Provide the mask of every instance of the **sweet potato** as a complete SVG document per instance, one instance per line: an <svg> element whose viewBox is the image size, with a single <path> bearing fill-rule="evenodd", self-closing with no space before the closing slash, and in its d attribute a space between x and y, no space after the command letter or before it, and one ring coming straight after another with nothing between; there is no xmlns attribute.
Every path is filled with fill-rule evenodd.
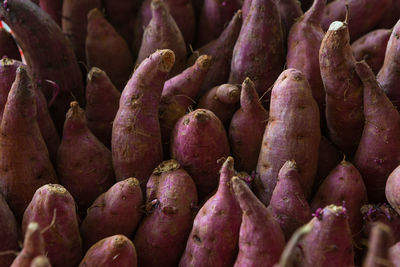
<svg viewBox="0 0 400 267"><path fill-rule="evenodd" d="M27 72L26 67L20 66L17 70L15 82L13 84L9 93L0 127L0 190L19 221L25 209L28 205L37 189L44 184L57 182L56 174L50 161L48 152L39 129L36 119L37 110L34 90L32 87L32 82Z"/></svg>
<svg viewBox="0 0 400 267"><path fill-rule="evenodd" d="M163 50L158 50L140 64L127 84L121 96L119 108L113 123L112 136L112 157L114 170L118 181L131 177L136 177L144 188L150 175L156 166L163 161L163 157L160 128L158 116L158 107L164 84L168 74L171 69L175 59L173 51L167 49Z"/></svg>
<svg viewBox="0 0 400 267"><path fill-rule="evenodd" d="M379 29L370 32L364 35L351 44L351 48L353 52L354 56L357 61L365 60L368 65L370 66L374 73L374 75L378 73L382 66L384 61L387 44L392 31L392 29Z"/></svg>
<svg viewBox="0 0 400 267"><path fill-rule="evenodd" d="M47 99L57 94L50 108L50 113L57 127L57 129L61 131L65 117L69 104L73 99L72 94L78 102L83 103L84 95L82 75L77 61L71 48L59 26L42 10L34 2L23 0L8 0L1 2L0 9L0 16L12 30L20 46L24 52L25 57L31 70L33 80L42 91ZM59 88L59 92L55 94L54 86L45 80L52 80Z"/></svg>
<svg viewBox="0 0 400 267"><path fill-rule="evenodd" d="M281 0L277 2L278 4L278 8L280 13L282 24L284 35L285 37L288 34L292 26L303 14L303 12L301 8L301 4L299 0Z"/></svg>
<svg viewBox="0 0 400 267"><path fill-rule="evenodd" d="M92 206L88 209L86 218L82 222L80 230L84 245L85 250L86 249L105 237L117 234L121 234L129 236L133 233L142 217L141 206L143 203L143 199L142 192L139 185L139 181L134 178L129 178L115 184L106 192L101 195L93 202Z"/></svg>
<svg viewBox="0 0 400 267"><path fill-rule="evenodd" d="M301 226L311 220L311 210L300 184L300 175L295 161L286 161L280 170L278 175L278 179L274 190L273 191L270 203L268 208L275 220L278 222L286 240L289 240L293 233Z"/></svg>
<svg viewBox="0 0 400 267"><path fill-rule="evenodd" d="M21 60L21 58L19 50L17 45L12 35L3 28L1 28L0 31L0 56L1 58L6 57L17 60Z"/></svg>
<svg viewBox="0 0 400 267"><path fill-rule="evenodd" d="M193 224L193 227L187 242L185 251L180 261L179 266L183 267L188 266L232 266L235 260L238 244L242 213L239 205L232 191L231 179L234 174L234 161L232 157L228 157L221 168L220 173L221 173L217 192L204 204L197 214Z"/></svg>
<svg viewBox="0 0 400 267"><path fill-rule="evenodd" d="M47 257L43 255L44 256L38 256L34 258L30 266L31 267L51 267L51 265Z"/></svg>
<svg viewBox="0 0 400 267"><path fill-rule="evenodd" d="M319 57L321 76L325 87L326 99L326 103L325 114L329 136L329 139L338 147L351 159L357 147L362 134L364 124L363 107L363 95L362 93L363 85L359 78L355 72L355 60L352 53L349 41L349 30L346 22L341 22L337 21L332 23L322 41L319 53Z"/></svg>
<svg viewBox="0 0 400 267"><path fill-rule="evenodd" d="M171 144L171 158L176 159L180 164L190 175L196 184L199 195L199 200L201 200L215 189L218 184L218 171L221 165L220 159L229 155L229 145L225 130L221 122L215 114L210 111L202 109L198 109L180 118L176 124L172 133Z"/></svg>
<svg viewBox="0 0 400 267"><path fill-rule="evenodd" d="M184 250L186 242L190 233L195 213L194 209L197 205L197 190L194 182L187 172L181 168L178 162L174 159L161 163L154 171L147 184L146 215L136 231L133 241L135 245L138 255L138 266L177 266Z"/></svg>
<svg viewBox="0 0 400 267"><path fill-rule="evenodd" d="M371 234L369 238L368 247L368 252L365 258L362 267L375 267L392 266L390 262L389 255L389 251L390 247L394 244L392 233L390 227L382 223L377 222L373 227L371 231Z"/></svg>
<svg viewBox="0 0 400 267"><path fill-rule="evenodd" d="M119 102L121 94L112 83L106 73L98 68L94 67L90 71L88 75L86 90L86 105L85 109L88 127L101 142L109 148L111 145L111 138L113 121L119 108Z"/></svg>
<svg viewBox="0 0 400 267"><path fill-rule="evenodd" d="M130 76L133 68L133 60L127 43L117 32L109 22L105 19L103 14L97 8L92 10L88 13L87 34L85 43L86 59L87 63L90 68L97 67L105 71L115 86L121 91L124 87Z"/></svg>
<svg viewBox="0 0 400 267"><path fill-rule="evenodd" d="M356 70L364 85L364 114L366 121L362 137L353 161L355 166L360 172L366 186L369 200L372 203L377 203L385 200L385 185L389 175L400 163L400 115L383 91L376 80L372 71L365 62L356 63Z"/></svg>
<svg viewBox="0 0 400 267"><path fill-rule="evenodd" d="M239 34L242 23L242 12L239 10L233 17L228 25L218 38L214 40L194 51L192 56L188 59L188 65L192 65L195 61L198 56L203 55L208 55L212 57L212 62L206 77L203 83L201 91L203 93L215 86L226 83L229 77L231 62L232 55L235 44Z"/></svg>
<svg viewBox="0 0 400 267"><path fill-rule="evenodd" d="M205 55L201 55L196 61L194 65L188 68L180 74L172 78L165 82L160 101L159 116L162 139L163 144L169 146L172 131L176 123L188 110L190 106L194 104L196 100L210 67L212 61L212 57ZM168 150L164 146L164 150Z"/></svg>
<svg viewBox="0 0 400 267"><path fill-rule="evenodd" d="M57 154L57 171L60 181L72 195L78 206L81 211L85 211L93 202L97 197L109 189L115 182L114 172L112 166L111 151L104 146L93 134L87 127L85 115L85 111L79 107L78 102L71 102L71 107L66 116L62 141Z"/></svg>
<svg viewBox="0 0 400 267"><path fill-rule="evenodd" d="M228 128L231 119L235 111L240 100L241 89L237 86L232 84L224 84L212 88L201 97L197 106L197 108L206 109L212 111L221 121L226 128Z"/></svg>
<svg viewBox="0 0 400 267"><path fill-rule="evenodd" d="M398 165L391 173L388 178L387 183L386 181L385 192L386 198L389 203L396 211L396 212L400 214L400 199L399 195L400 191L400 178L399 171L400 173L400 168Z"/></svg>
<svg viewBox="0 0 400 267"><path fill-rule="evenodd" d="M311 224L312 228L309 234L301 241L299 246L302 264L301 266L354 266L354 256L351 232L346 215L346 209L340 206L329 205L316 215L309 223Z"/></svg>
<svg viewBox="0 0 400 267"><path fill-rule="evenodd" d="M377 28L391 28L396 24L400 17L400 1L398 0L392 0L392 3L390 7L386 8L386 9L380 20L378 25Z"/></svg>
<svg viewBox="0 0 400 267"><path fill-rule="evenodd" d="M396 244L392 246L389 250L389 258L393 265L396 266L400 266L400 242L397 242Z"/></svg>
<svg viewBox="0 0 400 267"><path fill-rule="evenodd" d="M242 211L242 222L240 227L239 244L239 251L234 266L238 267L243 266L271 266L279 261L279 258L285 246L285 237L278 223L267 208L257 198L246 184L242 180L235 176L231 181L235 197L239 204Z"/></svg>
<svg viewBox="0 0 400 267"><path fill-rule="evenodd" d="M40 0L39 2L39 6L51 16L53 20L57 23L57 25L61 26L62 9L63 5L63 0Z"/></svg>
<svg viewBox="0 0 400 267"><path fill-rule="evenodd" d="M325 5L326 5L326 0L315 0L312 7L292 25L290 32L288 33L286 62L287 68L294 68L300 70L309 81L313 96L319 107L321 120L324 118L325 110L325 91L321 76L318 53L325 34L320 25Z"/></svg>
<svg viewBox="0 0 400 267"><path fill-rule="evenodd" d="M321 209L330 204L339 205L343 205L346 209L346 214L348 217L350 229L355 239L360 238L359 234L362 230L363 222L362 215L360 210L363 205L367 204L367 191L359 171L350 162L343 160L335 169L331 171L320 186L310 205L313 212L316 212L317 209Z"/></svg>
<svg viewBox="0 0 400 267"><path fill-rule="evenodd" d="M400 62L397 60L400 56L400 42L398 38L400 31L400 19L394 27L392 31L391 35L387 44L384 62L380 70L377 75L377 79L385 93L394 105L397 107L400 105L400 80L398 77L398 70L400 67Z"/></svg>
<svg viewBox="0 0 400 267"><path fill-rule="evenodd" d="M137 256L134 244L127 237L123 235L112 235L114 236L107 237L101 240L92 246L87 252L80 264L79 267L94 267L98 266L117 267L137 267Z"/></svg>
<svg viewBox="0 0 400 267"><path fill-rule="evenodd" d="M143 37L136 62L137 66L139 64L158 49L171 49L175 55L175 63L171 70L169 77L172 77L182 72L185 68L186 54L187 54L186 47L183 37L174 19L169 12L168 9L162 0L153 0L151 4L152 15L152 19L146 27L144 31Z"/></svg>
<svg viewBox="0 0 400 267"><path fill-rule="evenodd" d="M45 255L46 252L45 247L45 243L41 231L40 225L36 222L31 222L27 227L23 244L23 248L11 265L2 264L2 266L21 267L29 267L34 258L38 256Z"/></svg>
<svg viewBox="0 0 400 267"><path fill-rule="evenodd" d="M2 195L0 195L0 229L2 229L0 233L0 251L3 252L10 251L14 251L19 249L18 242L18 237L19 225L18 225L14 215ZM0 266L9 266L13 261L15 257L13 254L6 254L2 253L0 256Z"/></svg>
<svg viewBox="0 0 400 267"><path fill-rule="evenodd" d="M96 8L100 10L102 7L102 0L87 0L83 1L79 0L63 0L62 15L61 23L63 31L66 37L69 41L74 51L78 61L86 62L85 45L85 41L87 33L87 16L90 10Z"/></svg>
<svg viewBox="0 0 400 267"><path fill-rule="evenodd" d="M76 266L79 262L82 256L82 241L79 233L78 218L76 211L75 202L72 196L63 186L56 184L48 184L39 188L35 193L31 201L24 214L22 224L22 231L25 233L30 222L37 222L42 230L44 240L48 258L54 266Z"/></svg>
<svg viewBox="0 0 400 267"><path fill-rule="evenodd" d="M241 84L247 76L254 82L259 96L263 95L275 81L284 68L285 56L284 51L283 36L279 12L276 2L273 0L252 0L249 13L244 21L237 41L233 51L230 76L228 82L232 84Z"/></svg>
<svg viewBox="0 0 400 267"><path fill-rule="evenodd" d="M320 120L318 106L314 99L308 82L305 77L300 71L293 69L288 69L283 72L276 81L272 90L271 97L269 120L265 130L257 166L257 172L260 176L256 176L255 183L255 193L265 205L268 205L273 191L276 184L279 171L285 162L292 159L296 161L300 175L300 183L306 197L307 198L311 192L315 175L317 170L319 142L321 137L320 128Z"/></svg>
<svg viewBox="0 0 400 267"><path fill-rule="evenodd" d="M378 24L382 17L386 9L390 7L392 0L351 0L347 1L343 0L335 0L327 5L325 9L324 15L321 24L323 29L327 31L331 23L335 21L344 20L346 15L346 8L345 6L348 2L349 11L348 24L350 35L351 42L353 41L371 30Z"/></svg>
<svg viewBox="0 0 400 267"><path fill-rule="evenodd" d="M268 112L263 107L260 102L253 82L247 77L242 84L240 99L241 108L235 112L231 120L229 128L229 139L232 155L235 159L236 163L236 169L250 173L256 169L257 162L261 146L263 135L268 119Z"/></svg>

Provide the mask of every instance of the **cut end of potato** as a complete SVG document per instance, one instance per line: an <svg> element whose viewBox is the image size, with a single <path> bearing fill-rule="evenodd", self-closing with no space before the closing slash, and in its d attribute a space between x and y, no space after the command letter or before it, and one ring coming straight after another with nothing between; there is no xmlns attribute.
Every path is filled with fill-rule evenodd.
<svg viewBox="0 0 400 267"><path fill-rule="evenodd" d="M195 113L193 115L196 121L199 122L205 122L209 120L210 118L209 114L208 114L207 110L203 109L199 109L193 112Z"/></svg>
<svg viewBox="0 0 400 267"><path fill-rule="evenodd" d="M67 193L67 191L63 186L56 184L49 184L45 186L48 188L49 192L50 191L57 194L63 194Z"/></svg>
<svg viewBox="0 0 400 267"><path fill-rule="evenodd" d="M96 8L92 9L88 12L88 18L87 16L88 20L89 20L93 18L100 17L104 17L103 13L100 10Z"/></svg>
<svg viewBox="0 0 400 267"><path fill-rule="evenodd" d="M27 230L32 232L37 231L38 231L40 227L38 223L36 222L30 222L28 226Z"/></svg>
<svg viewBox="0 0 400 267"><path fill-rule="evenodd" d="M113 247L117 249L120 248L124 247L130 242L128 238L123 235L115 235L114 238L113 243Z"/></svg>
<svg viewBox="0 0 400 267"><path fill-rule="evenodd" d="M0 61L1 62L0 64L4 66L6 66L13 65L15 61L12 59L7 57L3 57Z"/></svg>
<svg viewBox="0 0 400 267"><path fill-rule="evenodd" d="M96 67L92 67L89 73L88 74L88 80L90 81L94 79L95 78L102 76L104 73L104 71Z"/></svg>
<svg viewBox="0 0 400 267"><path fill-rule="evenodd" d="M173 159L163 162L158 166L154 169L153 174L154 175L159 175L165 172L168 172L176 170L180 168L180 166L179 162Z"/></svg>
<svg viewBox="0 0 400 267"><path fill-rule="evenodd" d="M133 177L131 177L127 179L127 182L130 187L136 187L140 186L140 184L139 180Z"/></svg>
<svg viewBox="0 0 400 267"><path fill-rule="evenodd" d="M173 51L169 49L164 49L162 50L158 50L159 54L160 52L161 59L159 64L158 67L159 70L165 72L169 72L173 66L175 62L175 55Z"/></svg>
<svg viewBox="0 0 400 267"><path fill-rule="evenodd" d="M207 55L203 55L199 57L196 61L196 62L200 69L205 70L209 69L209 68L211 65L212 57Z"/></svg>
<svg viewBox="0 0 400 267"><path fill-rule="evenodd" d="M345 23L340 21L335 21L331 23L329 29L327 30L332 31L336 31L341 29L345 27L347 27Z"/></svg>

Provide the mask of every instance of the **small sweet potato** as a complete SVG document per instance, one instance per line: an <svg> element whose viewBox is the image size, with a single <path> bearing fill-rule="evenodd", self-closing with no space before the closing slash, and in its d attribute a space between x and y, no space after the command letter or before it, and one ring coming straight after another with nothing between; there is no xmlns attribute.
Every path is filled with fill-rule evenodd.
<svg viewBox="0 0 400 267"><path fill-rule="evenodd" d="M392 246L389 250L389 258L393 265L396 266L400 266L400 242L397 242L396 244Z"/></svg>
<svg viewBox="0 0 400 267"><path fill-rule="evenodd" d="M34 258L30 266L31 267L51 267L51 265L47 257L43 255L42 255Z"/></svg>
<svg viewBox="0 0 400 267"><path fill-rule="evenodd" d="M134 244L126 236L122 235L114 235L105 238L99 241L90 248L79 265L79 267L94 267L98 266L117 267L137 267L137 256Z"/></svg>
<svg viewBox="0 0 400 267"><path fill-rule="evenodd" d="M106 192L101 195L93 202L92 206L88 209L86 218L82 222L80 230L83 241L84 248L87 249L98 241L108 236L117 234L121 234L129 236L133 233L142 217L141 207L143 203L143 197L138 180L134 178L129 178L115 184Z"/></svg>
<svg viewBox="0 0 400 267"><path fill-rule="evenodd" d="M17 60L21 60L21 56L17 45L12 35L7 31L3 28L1 28L0 31L0 57L2 58L6 57Z"/></svg>
<svg viewBox="0 0 400 267"><path fill-rule="evenodd" d="M133 240L138 254L138 265L151 267L164 266L177 266L184 250L186 242L190 233L195 213L194 209L197 205L197 190L194 182L187 172L180 167L179 163L175 160L169 160L162 163L156 168L147 183L146 215L140 224L136 232Z"/></svg>
<svg viewBox="0 0 400 267"><path fill-rule="evenodd" d="M371 230L371 234L369 238L368 247L368 252L365 258L362 267L376 267L391 266L389 256L389 251L390 247L394 244L392 233L390 227L380 222L374 224Z"/></svg>
<svg viewBox="0 0 400 267"><path fill-rule="evenodd" d="M19 226L16 220L14 215L10 209L7 203L0 193L0 229L2 229L0 233L0 251L3 252L10 251L14 251L19 249L18 242ZM0 266L9 266L13 261L15 257L13 254L6 254L2 253L0 256Z"/></svg>
<svg viewBox="0 0 400 267"><path fill-rule="evenodd" d="M389 176L387 180L385 188L385 192L386 198L389 203L396 211L396 212L400 214L400 168L398 165L398 167L394 169L392 173Z"/></svg>

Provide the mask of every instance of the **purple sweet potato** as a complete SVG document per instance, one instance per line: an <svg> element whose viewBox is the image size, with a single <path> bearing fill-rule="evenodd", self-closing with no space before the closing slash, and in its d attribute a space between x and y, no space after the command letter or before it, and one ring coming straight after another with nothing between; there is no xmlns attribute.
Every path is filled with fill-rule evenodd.
<svg viewBox="0 0 400 267"><path fill-rule="evenodd" d="M323 29L327 31L331 23L335 21L344 20L346 15L346 9L345 5L348 3L349 11L348 24L351 42L355 40L371 30L378 24L382 17L386 9L391 7L390 6L393 0L336 0L327 5L325 9L324 15L321 24Z"/></svg>
<svg viewBox="0 0 400 267"><path fill-rule="evenodd" d="M171 140L171 157L177 160L180 164L190 175L196 184L200 200L213 191L218 186L218 171L221 166L220 159L228 156L230 152L228 140L225 130L221 122L215 114L210 111L202 109L198 109L190 113L179 119L174 128Z"/></svg>
<svg viewBox="0 0 400 267"><path fill-rule="evenodd" d="M234 174L234 161L232 157L228 157L221 168L220 173L221 173L217 192L205 203L199 211L194 221L192 230L188 239L185 250L179 264L180 267L193 266L213 266L217 267L228 266L232 266L234 262L237 253L239 236L242 214L240 207L232 191L231 179Z"/></svg>
<svg viewBox="0 0 400 267"><path fill-rule="evenodd" d="M82 241L79 233L78 216L76 212L75 202L72 196L63 186L56 184L48 184L39 188L35 193L23 216L22 227L23 232L25 233L30 222L37 222L42 230L43 237L46 247L47 255L53 266L76 266L79 262L82 256Z"/></svg>
<svg viewBox="0 0 400 267"><path fill-rule="evenodd" d="M392 245L394 245L394 242L391 230L387 225L378 222L374 224L371 230L371 234L369 238L368 247L368 252L365 258L362 267L379 267L392 266L389 257L389 250Z"/></svg>
<svg viewBox="0 0 400 267"><path fill-rule="evenodd" d="M240 98L241 91L240 87L232 84L224 84L212 88L201 97L197 106L197 108L206 109L212 111L221 121L226 128L228 128L231 119L233 115L237 108Z"/></svg>
<svg viewBox="0 0 400 267"><path fill-rule="evenodd" d="M308 82L305 77L300 71L293 69L286 69L279 77L275 83L271 94L271 98L269 120L265 130L257 166L257 172L260 176L256 176L255 183L255 193L265 205L268 205L273 191L276 184L279 171L283 165L288 160L295 160L299 169L300 177L300 183L307 199L311 191L317 169L319 143L321 138L320 127L320 120L318 106L314 99Z"/></svg>
<svg viewBox="0 0 400 267"><path fill-rule="evenodd" d="M390 7L386 8L385 12L382 16L377 27L378 28L391 28L396 24L400 17L400 0L392 0L392 3Z"/></svg>
<svg viewBox="0 0 400 267"><path fill-rule="evenodd" d="M18 242L19 225L18 225L14 215L10 209L7 203L4 199L0 193L0 229L2 229L0 233L0 251L3 252L10 251L14 251L19 249ZM12 253L8 254L1 253L0 258L0 266L9 266L13 261L15 257Z"/></svg>
<svg viewBox="0 0 400 267"><path fill-rule="evenodd" d="M299 249L300 251L302 266L322 266L326 267L343 266L354 266L354 255L351 232L346 215L346 209L342 207L333 205L329 205L316 215L309 223L312 227L311 231L300 243Z"/></svg>
<svg viewBox="0 0 400 267"><path fill-rule="evenodd" d="M34 258L30 266L31 267L51 267L51 265L47 257L43 255L42 255Z"/></svg>
<svg viewBox="0 0 400 267"><path fill-rule="evenodd" d="M348 216L349 224L352 234L357 240L362 229L363 223L362 215L360 210L363 205L367 204L367 192L362 178L358 170L349 162L343 160L325 179L319 188L310 205L313 212L316 212L317 209L321 209L330 204L339 205L343 205L346 209L346 215Z"/></svg>
<svg viewBox="0 0 400 267"><path fill-rule="evenodd" d="M356 69L357 73L364 85L364 115L366 120L364 130L356 153L353 161L355 166L360 172L366 186L368 194L368 198L371 203L377 203L385 200L385 186L389 175L400 163L400 115L383 91L376 80L375 75L365 62L356 63Z"/></svg>
<svg viewBox="0 0 400 267"><path fill-rule="evenodd" d="M285 245L285 237L278 223L267 208L257 198L244 181L234 176L231 181L235 197L239 204L242 211L242 222L240 227L239 242L238 240L239 250L234 266L236 267L247 266L273 266L273 264L277 263Z"/></svg>
<svg viewBox="0 0 400 267"><path fill-rule="evenodd" d="M260 97L264 94L275 81L284 68L285 57L282 30L279 12L276 2L273 0L252 0L249 13L243 24L237 41L235 45L232 57L230 77L228 82L232 84L241 84L247 76L254 82L257 91Z"/></svg>
<svg viewBox="0 0 400 267"><path fill-rule="evenodd" d="M21 251L12 263L11 265L2 264L2 266L21 267L30 267L32 262L34 258L38 256L45 255L46 251L45 248L45 244L41 230L40 225L36 222L31 222L27 227L24 240L23 247Z"/></svg>
<svg viewBox="0 0 400 267"><path fill-rule="evenodd" d="M171 49L175 55L175 63L170 72L169 77L172 77L182 72L185 68L186 56L187 52L185 43L182 35L174 19L169 12L168 9L162 0L153 0L151 4L152 18L146 28L145 28L142 41L136 62L137 66L139 64L158 49Z"/></svg>
<svg viewBox="0 0 400 267"><path fill-rule="evenodd" d="M51 16L53 20L57 23L57 25L61 26L62 9L63 5L63 0L40 0L39 2L39 6Z"/></svg>
<svg viewBox="0 0 400 267"><path fill-rule="evenodd" d="M400 242L397 242L396 244L392 246L389 250L389 258L393 265L396 266L400 266Z"/></svg>
<svg viewBox="0 0 400 267"><path fill-rule="evenodd" d="M268 119L268 112L263 107L259 99L253 82L247 77L242 84L240 99L241 108L235 112L231 120L229 128L229 139L232 155L235 159L236 163L236 169L250 173L256 169L258 158L260 151L263 135Z"/></svg>
<svg viewBox="0 0 400 267"><path fill-rule="evenodd" d="M85 109L88 127L99 140L109 148L111 145L111 138L113 121L119 108L119 102L121 94L112 83L106 73L98 68L94 67L90 71L88 75L86 90L86 105Z"/></svg>
<svg viewBox="0 0 400 267"><path fill-rule="evenodd" d="M80 228L85 250L98 241L108 236L119 234L130 236L136 228L142 217L141 207L143 203L143 196L137 179L133 178L129 178L115 184L106 192L101 195L93 202L92 206L88 209L86 218L83 221Z"/></svg>
<svg viewBox="0 0 400 267"><path fill-rule="evenodd" d="M363 85L359 78L355 72L355 60L352 54L351 47L349 41L349 34L347 22L334 21L325 35L320 48L319 57L321 76L325 87L326 97L326 101L325 116L330 140L345 153L348 157L352 157L357 147L362 134L364 124L363 107Z"/></svg>
<svg viewBox="0 0 400 267"><path fill-rule="evenodd" d="M192 56L188 59L188 65L192 65L195 61L198 56L203 55L208 55L212 57L212 62L206 77L203 83L201 91L203 93L215 86L226 83L228 81L230 70L231 65L231 61L233 50L241 28L242 22L242 12L239 10L233 17L231 21L225 29L218 38L214 40L194 51Z"/></svg>
<svg viewBox="0 0 400 267"><path fill-rule="evenodd" d="M78 102L71 102L71 107L66 116L66 121L65 121L62 141L57 154L57 171L61 184L70 192L79 208L82 211L86 210L93 202L97 197L109 189L114 184L115 180L112 164L111 151L102 144L93 134L89 129L86 122L85 111L79 107Z"/></svg>
<svg viewBox="0 0 400 267"><path fill-rule="evenodd" d="M63 0L62 15L62 29L66 37L69 41L74 51L78 61L85 62L86 60L85 47L85 43L87 32L87 16L90 10L95 8L100 9L102 8L102 0Z"/></svg>
<svg viewBox="0 0 400 267"><path fill-rule="evenodd" d="M6 57L17 60L21 60L21 56L17 45L12 35L3 28L1 28L0 31L0 56L1 58Z"/></svg>
<svg viewBox="0 0 400 267"><path fill-rule="evenodd" d="M134 244L126 236L122 235L115 235L104 238L92 246L87 252L80 264L79 267L94 267L98 266L117 267L137 267L137 256Z"/></svg>
<svg viewBox="0 0 400 267"><path fill-rule="evenodd" d="M385 192L386 198L389 203L396 211L396 212L400 214L400 168L399 166L394 169L394 170L389 176L387 182L386 181Z"/></svg>
<svg viewBox="0 0 400 267"><path fill-rule="evenodd" d="M391 101L396 107L400 106L400 81L398 73L398 69L400 68L400 60L399 62L400 54L400 42L398 37L400 34L400 19L396 24L393 29L387 45L386 50L384 62L380 70L377 75L377 79L385 93Z"/></svg>
<svg viewBox="0 0 400 267"><path fill-rule="evenodd" d="M300 183L301 178L295 161L286 161L286 162L279 171L278 178L275 188L273 191L270 203L268 207L273 217L278 222L286 240L289 240L292 235L298 228L312 219L310 207L306 199Z"/></svg>
<svg viewBox="0 0 400 267"><path fill-rule="evenodd" d="M374 73L374 75L378 73L382 66L384 61L387 44L391 34L392 29L379 29L370 32L361 37L354 42L351 46L354 56L357 61L365 60L368 65L370 66Z"/></svg>
<svg viewBox="0 0 400 267"><path fill-rule="evenodd" d="M172 78L165 82L160 101L159 114L160 125L161 129L162 141L164 145L169 145L172 131L176 123L188 110L195 102L211 65L212 61L212 57L205 55L201 55L196 61L194 65L188 68L180 74Z"/></svg>
<svg viewBox="0 0 400 267"><path fill-rule="evenodd" d="M326 0L315 0L313 6L301 17L297 21L292 27L289 33L288 33L286 62L287 68L294 68L301 71L309 81L313 96L319 107L321 119L324 118L325 108L325 91L321 76L319 61L319 50L325 34L320 25L325 5L326 5Z"/></svg>
<svg viewBox="0 0 400 267"><path fill-rule="evenodd" d="M288 34L292 26L303 14L303 12L301 8L301 4L299 0L280 0L277 2L281 18L283 31L285 36Z"/></svg>
<svg viewBox="0 0 400 267"><path fill-rule="evenodd" d="M0 190L19 221L25 209L28 205L37 189L44 184L57 182L57 177L49 158L49 154L39 129L36 119L37 112L35 94L31 80L25 66L20 66L17 70L16 78L9 93L0 127Z"/></svg>
<svg viewBox="0 0 400 267"><path fill-rule="evenodd" d="M196 47L200 47L208 43L213 40L218 38L223 31L225 26L229 23L237 10L241 9L241 4L239 0L204 0L203 7L202 7L197 29Z"/></svg>
<svg viewBox="0 0 400 267"><path fill-rule="evenodd" d="M130 76L133 69L133 60L127 43L117 32L109 22L105 19L103 14L96 8L88 12L87 34L85 44L86 57L87 63L90 68L97 67L105 71L115 86L121 91L124 87Z"/></svg>
<svg viewBox="0 0 400 267"><path fill-rule="evenodd" d="M150 175L154 169L163 159L161 136L158 114L159 103L165 81L171 69L175 59L173 51L166 49L164 50L158 50L140 64L127 84L121 96L119 107L118 111L114 120L112 132L112 154L114 170L118 181L131 177L136 177L144 188Z"/></svg>
<svg viewBox="0 0 400 267"><path fill-rule="evenodd" d="M146 215L137 230L133 241L136 247L138 254L138 265L150 267L153 266L177 266L184 250L186 242L190 233L195 213L194 209L197 205L197 190L194 182L187 172L181 168L178 162L174 159L161 163L154 171L147 184Z"/></svg>

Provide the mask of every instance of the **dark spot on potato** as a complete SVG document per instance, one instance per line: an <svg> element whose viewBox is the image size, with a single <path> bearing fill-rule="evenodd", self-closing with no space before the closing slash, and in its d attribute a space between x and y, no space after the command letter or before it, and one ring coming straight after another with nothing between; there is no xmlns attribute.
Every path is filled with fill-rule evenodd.
<svg viewBox="0 0 400 267"><path fill-rule="evenodd" d="M202 242L200 238L201 237L196 236L198 235L193 235L193 240L196 242L201 243Z"/></svg>
<svg viewBox="0 0 400 267"><path fill-rule="evenodd" d="M185 118L183 121L183 125L188 125L190 121L190 119L189 118Z"/></svg>

